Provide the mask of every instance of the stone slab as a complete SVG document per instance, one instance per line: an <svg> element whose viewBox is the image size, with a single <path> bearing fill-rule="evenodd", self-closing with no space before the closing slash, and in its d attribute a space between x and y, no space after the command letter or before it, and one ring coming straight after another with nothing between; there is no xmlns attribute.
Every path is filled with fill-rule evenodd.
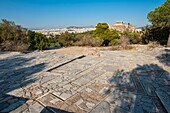
<svg viewBox="0 0 170 113"><path fill-rule="evenodd" d="M167 112L170 112L170 100L169 102L170 98L170 94L169 96L165 91L159 90L157 90L156 93L164 106L166 108Z"/></svg>
<svg viewBox="0 0 170 113"><path fill-rule="evenodd" d="M89 112L92 113L110 113L110 104L109 103L104 101L104 102L101 103L95 108L91 111Z"/></svg>

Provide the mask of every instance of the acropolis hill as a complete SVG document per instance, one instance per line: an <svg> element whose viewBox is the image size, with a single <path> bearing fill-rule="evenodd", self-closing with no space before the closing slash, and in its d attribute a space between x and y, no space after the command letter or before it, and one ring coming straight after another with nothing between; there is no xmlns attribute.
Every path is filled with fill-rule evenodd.
<svg viewBox="0 0 170 113"><path fill-rule="evenodd" d="M127 24L122 21L118 21L114 24L110 24L109 27L111 30L116 30L121 32L128 31L135 32L136 28L136 27L128 23L129 24Z"/></svg>

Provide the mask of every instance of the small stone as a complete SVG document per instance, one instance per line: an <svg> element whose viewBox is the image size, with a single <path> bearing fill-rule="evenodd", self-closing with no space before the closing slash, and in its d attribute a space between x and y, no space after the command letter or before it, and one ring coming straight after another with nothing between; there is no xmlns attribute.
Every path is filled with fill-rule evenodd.
<svg viewBox="0 0 170 113"><path fill-rule="evenodd" d="M67 90L71 90L69 89L73 86L70 84L68 84L62 87L66 89Z"/></svg>
<svg viewBox="0 0 170 113"><path fill-rule="evenodd" d="M75 103L77 106L81 104L83 101L82 97L81 99L80 99Z"/></svg>
<svg viewBox="0 0 170 113"><path fill-rule="evenodd" d="M53 92L53 94L59 97L61 94L61 92L55 92L57 91Z"/></svg>
<svg viewBox="0 0 170 113"><path fill-rule="evenodd" d="M102 88L99 92L101 94L106 94L110 93L110 91L108 87L106 87Z"/></svg>
<svg viewBox="0 0 170 113"><path fill-rule="evenodd" d="M31 92L27 91L26 93L25 91L25 96L27 97L31 97L31 95L32 97Z"/></svg>
<svg viewBox="0 0 170 113"><path fill-rule="evenodd" d="M29 109L30 113L38 113L43 112L41 111L45 108L43 106L36 102L36 103L29 107Z"/></svg>
<svg viewBox="0 0 170 113"><path fill-rule="evenodd" d="M87 102L86 105L89 109L92 109L95 105L96 104L92 103Z"/></svg>
<svg viewBox="0 0 170 113"><path fill-rule="evenodd" d="M32 105L34 101L35 100L29 100L26 102L28 105Z"/></svg>
<svg viewBox="0 0 170 113"><path fill-rule="evenodd" d="M54 104L58 101L62 101L58 98L51 100L50 102Z"/></svg>
<svg viewBox="0 0 170 113"><path fill-rule="evenodd" d="M39 95L43 93L44 92L40 89L37 89L35 93L35 95Z"/></svg>
<svg viewBox="0 0 170 113"><path fill-rule="evenodd" d="M60 97L61 99L65 100L72 96L72 94L66 93L62 93Z"/></svg>
<svg viewBox="0 0 170 113"><path fill-rule="evenodd" d="M97 107L93 109L90 113L110 113L110 104L109 103L104 101L105 102L100 103Z"/></svg>
<svg viewBox="0 0 170 113"><path fill-rule="evenodd" d="M89 93L93 91L92 89L88 88L84 89Z"/></svg>

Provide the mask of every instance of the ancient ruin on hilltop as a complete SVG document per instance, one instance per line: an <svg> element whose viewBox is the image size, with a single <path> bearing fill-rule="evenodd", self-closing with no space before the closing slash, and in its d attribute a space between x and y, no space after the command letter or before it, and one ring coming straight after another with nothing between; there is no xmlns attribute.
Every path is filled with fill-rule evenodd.
<svg viewBox="0 0 170 113"><path fill-rule="evenodd" d="M134 32L136 29L137 28L129 23L127 24L122 21L117 21L115 24L109 25L109 28L112 30L116 30L121 32L128 31Z"/></svg>

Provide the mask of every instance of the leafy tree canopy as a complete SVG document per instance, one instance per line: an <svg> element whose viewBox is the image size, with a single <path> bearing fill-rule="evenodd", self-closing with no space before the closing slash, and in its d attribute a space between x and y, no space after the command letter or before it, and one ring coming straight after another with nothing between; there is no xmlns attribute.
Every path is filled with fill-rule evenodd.
<svg viewBox="0 0 170 113"><path fill-rule="evenodd" d="M167 0L165 3L158 7L154 10L148 13L148 17L147 17L150 22L154 25L161 24L168 24L166 23L170 24L170 0Z"/></svg>
<svg viewBox="0 0 170 113"><path fill-rule="evenodd" d="M149 21L153 24L153 26L147 27L145 30L144 39L143 37L144 42L155 41L159 42L160 44L164 45L166 44L169 39L170 41L170 0L166 0L165 3L160 6L156 8L152 11L148 13L148 17L147 17Z"/></svg>
<svg viewBox="0 0 170 113"><path fill-rule="evenodd" d="M13 51L22 51L30 49L33 50L37 49L41 50L47 48L45 47L57 46L61 46L58 44L58 40L53 38L48 38L44 35L43 34L34 32L21 27L20 25L16 25L14 22L5 20L6 19L2 19L2 22L0 24L0 50Z"/></svg>
<svg viewBox="0 0 170 113"><path fill-rule="evenodd" d="M96 29L93 34L94 37L99 38L104 40L103 45L107 46L108 45L113 45L117 43L119 38L120 38L119 33L115 30L110 30L108 24L106 23L98 23L96 27Z"/></svg>

